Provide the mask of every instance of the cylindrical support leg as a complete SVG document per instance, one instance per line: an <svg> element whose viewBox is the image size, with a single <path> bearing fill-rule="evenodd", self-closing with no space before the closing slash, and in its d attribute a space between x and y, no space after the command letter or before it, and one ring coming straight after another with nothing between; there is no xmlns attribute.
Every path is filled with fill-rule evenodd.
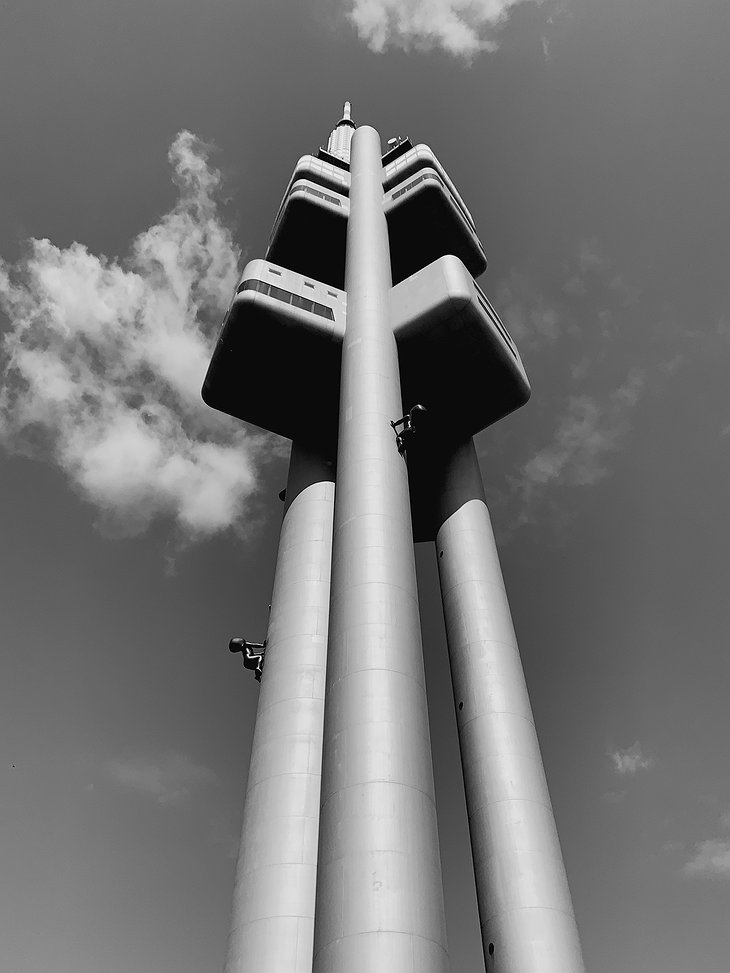
<svg viewBox="0 0 730 973"><path fill-rule="evenodd" d="M321 768L321 758L334 499L333 466L318 451L294 443L290 463L285 511L280 538L266 649L247 788L225 973L311 973L312 961Z"/></svg>
<svg viewBox="0 0 730 973"><path fill-rule="evenodd" d="M446 973L447 964L443 898L407 476L390 423L401 416L401 403L397 351L387 312L391 281L387 230L383 209L381 149L377 132L365 126L354 133L351 154L351 197L346 256L347 324L343 344L330 625L323 761L321 822L314 965L315 973Z"/></svg>
<svg viewBox="0 0 730 973"><path fill-rule="evenodd" d="M485 960L488 973L585 973L578 934L527 690L473 443L471 439L446 455L440 523L436 545L455 701Z"/></svg>

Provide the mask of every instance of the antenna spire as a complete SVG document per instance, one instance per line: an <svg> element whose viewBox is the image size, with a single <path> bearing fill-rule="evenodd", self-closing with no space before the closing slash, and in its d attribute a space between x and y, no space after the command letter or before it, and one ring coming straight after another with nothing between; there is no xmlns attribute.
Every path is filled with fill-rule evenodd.
<svg viewBox="0 0 730 973"><path fill-rule="evenodd" d="M332 131L328 139L327 150L330 154L334 155L348 163L350 158L350 144L353 133L356 127L351 115L351 102L345 101L343 111L343 116Z"/></svg>

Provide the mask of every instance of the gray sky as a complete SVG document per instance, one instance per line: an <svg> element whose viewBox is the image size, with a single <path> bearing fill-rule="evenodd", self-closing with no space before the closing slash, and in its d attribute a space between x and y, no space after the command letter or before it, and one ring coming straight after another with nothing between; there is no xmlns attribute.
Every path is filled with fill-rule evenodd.
<svg viewBox="0 0 730 973"><path fill-rule="evenodd" d="M522 349L534 393L529 406L477 439L590 973L726 973L730 951L730 816L728 572L730 171L730 7L725 0L574 0L534 3L440 0L259 0L126 0L25 0L0 4L0 185L0 294L7 333L0 429L5 446L0 484L2 653L0 688L0 966L9 973L197 973L222 967L257 685L225 648L231 634L265 635L287 444L209 413L197 398L205 361L241 259L262 256L276 208L296 158L322 143L348 97L356 120L433 146L473 213L491 263L481 281ZM481 958L433 550L424 546L418 557L453 970L477 973Z"/></svg>

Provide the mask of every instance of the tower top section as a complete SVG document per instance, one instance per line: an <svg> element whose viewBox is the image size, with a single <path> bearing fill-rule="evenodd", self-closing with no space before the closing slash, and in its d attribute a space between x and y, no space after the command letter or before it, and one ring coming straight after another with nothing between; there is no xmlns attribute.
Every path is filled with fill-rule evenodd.
<svg viewBox="0 0 730 973"><path fill-rule="evenodd" d="M356 126L351 117L351 103L347 100L344 105L343 116L332 131L329 137L326 151L330 154L349 164L350 158L350 143Z"/></svg>

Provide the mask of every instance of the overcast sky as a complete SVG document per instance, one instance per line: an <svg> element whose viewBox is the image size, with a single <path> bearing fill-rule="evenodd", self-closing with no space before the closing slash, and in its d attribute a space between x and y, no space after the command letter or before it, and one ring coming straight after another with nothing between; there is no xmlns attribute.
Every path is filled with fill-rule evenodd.
<svg viewBox="0 0 730 973"><path fill-rule="evenodd" d="M16 973L197 973L222 969L257 685L226 648L231 635L265 636L288 444L208 411L198 397L209 351L243 259L262 256L277 207L296 158L322 144L348 98L356 121L431 144L467 201L491 261L482 283L520 346L534 390L529 405L477 439L589 971L593 973L727 973L730 951L729 458L730 6L726 0L297 0L4 0L0 5L0 302L5 336L0 421L2 676L0 680L0 969ZM479 972L481 955L433 550L423 545L418 560L453 973Z"/></svg>

